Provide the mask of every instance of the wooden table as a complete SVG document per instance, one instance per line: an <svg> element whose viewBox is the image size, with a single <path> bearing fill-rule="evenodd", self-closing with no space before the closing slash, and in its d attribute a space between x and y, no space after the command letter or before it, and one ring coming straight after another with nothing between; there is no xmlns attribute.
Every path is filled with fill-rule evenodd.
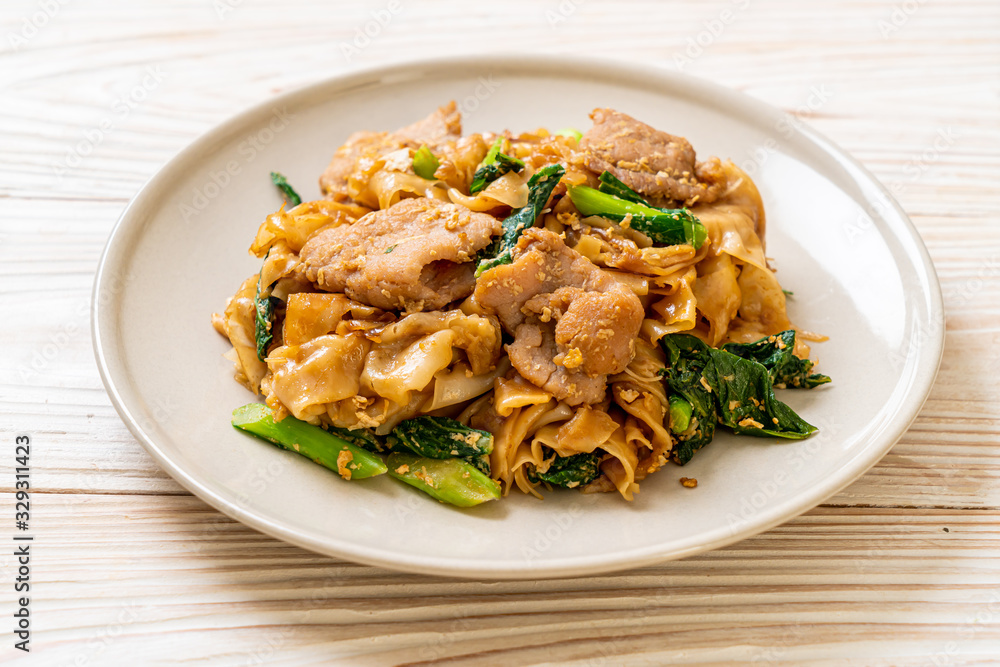
<svg viewBox="0 0 1000 667"><path fill-rule="evenodd" d="M1000 661L1000 230L1000 11L996 0L861 1L725 0L707 3L545 1L324 3L301 0L149 0L139 3L21 0L0 6L0 273L0 388L4 452L0 470L6 540L13 536L14 435L32 435L31 654L17 652L9 628L17 560L5 546L0 560L5 620L0 658L47 665L170 664L200 660L222 664L665 664L757 662L774 664L953 665ZM254 532L209 508L161 472L123 426L104 391L92 355L87 312L94 268L115 219L143 182L197 135L249 104L323 77L378 63L484 50L570 52L660 63L732 86L796 114L848 150L890 187L918 227L935 261L945 294L947 340L943 365L929 400L913 426L882 462L842 493L798 519L745 542L689 559L607 576L566 580L490 583L405 575L319 556Z"/></svg>

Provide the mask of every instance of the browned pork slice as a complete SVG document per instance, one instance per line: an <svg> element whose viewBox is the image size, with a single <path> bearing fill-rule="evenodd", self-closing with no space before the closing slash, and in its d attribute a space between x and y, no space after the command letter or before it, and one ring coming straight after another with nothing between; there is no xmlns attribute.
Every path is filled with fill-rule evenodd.
<svg viewBox="0 0 1000 667"><path fill-rule="evenodd" d="M453 100L441 107L427 117L408 126L401 128L394 133L396 137L417 147L424 144L433 149L449 141L459 140L462 133L461 115L457 108L456 104Z"/></svg>
<svg viewBox="0 0 1000 667"><path fill-rule="evenodd" d="M598 174L607 170L633 189L647 196L657 205L668 205L672 202L683 202L687 205L712 202L722 194L725 186L725 175L717 157L697 164L695 150L687 140L658 130L627 115L611 109L596 109L590 114L594 124L581 139L579 146L588 169Z"/></svg>
<svg viewBox="0 0 1000 667"><path fill-rule="evenodd" d="M324 195L336 201L345 201L350 199L348 192L348 179L359 159L367 155L378 156L403 147L399 141L388 132L379 132L359 131L350 135L344 145L337 149L331 161L319 180L320 188Z"/></svg>
<svg viewBox="0 0 1000 667"><path fill-rule="evenodd" d="M359 159L366 157L374 158L404 148L418 148L426 143L432 150L449 141L456 141L461 138L461 118L455 102L451 102L438 109L427 118L393 132L379 132L361 131L353 133L335 153L330 163L320 178L321 191L327 196L337 201L348 200L348 178L354 170Z"/></svg>
<svg viewBox="0 0 1000 667"><path fill-rule="evenodd" d="M534 228L525 231L514 248L512 264L499 266L483 274L476 285L475 297L479 304L495 313L506 330L514 335L514 342L508 346L508 355L514 368L526 379L572 405L598 402L603 399L608 375L623 371L634 355L634 343L644 316L643 307L635 294L574 250L568 248L557 234L544 229Z"/></svg>
<svg viewBox="0 0 1000 667"><path fill-rule="evenodd" d="M352 224L330 228L313 235L301 250L301 268L307 278L326 291L341 292L360 302L383 309L400 309L408 311L435 310L471 294L475 283L473 257L500 232L500 221L488 214L473 212L463 207L427 198L408 198L386 209L369 213Z"/></svg>

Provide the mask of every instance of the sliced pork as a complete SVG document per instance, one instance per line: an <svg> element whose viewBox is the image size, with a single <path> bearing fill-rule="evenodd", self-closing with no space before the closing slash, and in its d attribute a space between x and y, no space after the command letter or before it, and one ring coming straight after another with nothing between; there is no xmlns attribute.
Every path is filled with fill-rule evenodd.
<svg viewBox="0 0 1000 667"><path fill-rule="evenodd" d="M327 229L310 238L300 253L304 275L323 290L343 293L360 302L383 309L399 309L411 312L437 310L454 301L470 296L475 284L473 260L477 252L489 244L492 236L500 233L500 222L491 215L469 211L464 207L427 198L407 198L386 209L369 213L352 224Z"/></svg>
<svg viewBox="0 0 1000 667"><path fill-rule="evenodd" d="M634 293L575 251L567 247L558 235L548 230L533 228L525 231L513 251L513 264L498 266L482 275L476 287L475 296L479 304L497 315L506 331L515 337L507 349L512 365L523 377L571 405L600 402L605 394L607 375L621 372L633 357L635 340L644 316L643 307Z"/></svg>
<svg viewBox="0 0 1000 667"><path fill-rule="evenodd" d="M453 100L424 119L394 132L378 132L362 131L353 133L335 153L330 163L320 178L320 187L323 194L336 201L344 201L350 199L348 191L348 179L356 168L360 159L365 157L374 158L405 148L418 148L425 144L434 150L450 141L459 141L462 131L460 114Z"/></svg>
<svg viewBox="0 0 1000 667"><path fill-rule="evenodd" d="M648 197L657 205L669 205L680 202L688 206L715 201L722 193L725 186L725 176L718 158L698 163L694 149L686 139L658 130L627 115L611 109L596 109L590 114L594 124L579 143L585 166L596 174L609 171L630 187Z"/></svg>

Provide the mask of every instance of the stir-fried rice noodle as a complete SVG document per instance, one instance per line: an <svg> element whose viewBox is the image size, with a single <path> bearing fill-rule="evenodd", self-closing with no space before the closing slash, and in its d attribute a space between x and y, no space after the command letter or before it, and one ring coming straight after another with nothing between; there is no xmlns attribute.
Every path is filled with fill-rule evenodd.
<svg viewBox="0 0 1000 667"><path fill-rule="evenodd" d="M585 492L612 491L631 501L642 480L665 464L675 443L664 419L670 409L661 373L668 362L658 342L664 335L687 332L715 347L727 342L749 342L793 328L786 311L786 298L765 256L763 203L750 177L730 161L713 166L715 199L683 202L705 227L708 240L698 249L686 244L661 245L623 221L580 214L567 197L567 186L598 183L579 140L542 130L518 135L448 135L425 142L383 133L344 170L339 194L272 213L261 224L249 251L264 262L261 270L245 280L214 322L231 343L237 381L264 397L278 419L290 415L310 423L385 434L406 418L427 414L449 416L494 434L489 470L507 494L512 488L541 497L547 486L537 478L559 458L587 452L599 456L599 477L582 487ZM339 231L415 197L436 201L426 225L440 225L367 251L369 255L319 266L310 254L320 233L333 244ZM358 271L376 261L422 262L415 269L430 289L458 296L444 307L424 310L425 296L400 297L396 308L376 307L359 294L325 291L306 276ZM529 203L529 181L543 166L560 163L566 171L531 233L522 237L510 265L473 278L478 255L509 213ZM600 329L588 320L598 307L638 313L620 364L602 361L598 352L580 362L567 341L591 324L600 336L612 337L622 317ZM507 172L473 195L468 185L496 136L506 136L505 153L524 162L523 170ZM259 285L269 287L276 313L264 361L257 357L255 305ZM513 347L531 338L527 353L554 369L548 383L531 382ZM414 174L413 157L421 144L428 144L440 163L432 179ZM474 215L489 215L497 221L479 241L473 238ZM508 312L489 304L488 289L504 290L498 302L517 302ZM795 353L805 359L809 351L807 335L800 336ZM507 284L489 286L490 274L514 276ZM592 389L582 403L577 379ZM525 290L535 290L529 301L517 301ZM537 256L539 269L520 265ZM389 302L395 299L394 287L384 287ZM579 310L580 323L569 323Z"/></svg>

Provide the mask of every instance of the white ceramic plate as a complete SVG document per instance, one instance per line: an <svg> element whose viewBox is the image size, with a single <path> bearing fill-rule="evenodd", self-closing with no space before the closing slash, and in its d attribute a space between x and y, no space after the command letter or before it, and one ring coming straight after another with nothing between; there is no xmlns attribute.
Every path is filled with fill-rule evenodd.
<svg viewBox="0 0 1000 667"><path fill-rule="evenodd" d="M742 94L700 80L651 68L571 58L454 58L385 68L332 79L270 100L217 127L176 156L138 194L115 226L98 270L93 301L93 334L98 363L109 393L124 422L159 464L181 484L221 511L261 531L318 552L395 569L452 576L512 578L584 575L679 558L741 540L804 512L840 490L878 461L911 423L929 392L939 363L943 338L940 291L929 257L910 221L876 180L838 148L780 112ZM783 286L794 291L789 315L801 326L831 337L813 350L833 384L813 391L783 391L780 396L822 432L803 442L780 442L721 434L686 467L669 466L642 483L642 491L631 504L615 496L553 492L542 502L515 492L502 501L463 511L440 504L385 476L362 483L349 483L307 460L237 432L229 424L231 410L254 398L233 380L232 364L221 356L229 345L211 329L210 316L260 264L245 252L261 220L282 202L267 173L281 170L306 198L318 197L317 179L333 152L354 129L392 129L418 119L452 98L464 109L465 131L589 127L588 113L597 106L612 106L665 130L688 137L701 155L729 157L749 171L760 188L768 214L767 243ZM698 478L697 490L680 486L680 476Z"/></svg>

